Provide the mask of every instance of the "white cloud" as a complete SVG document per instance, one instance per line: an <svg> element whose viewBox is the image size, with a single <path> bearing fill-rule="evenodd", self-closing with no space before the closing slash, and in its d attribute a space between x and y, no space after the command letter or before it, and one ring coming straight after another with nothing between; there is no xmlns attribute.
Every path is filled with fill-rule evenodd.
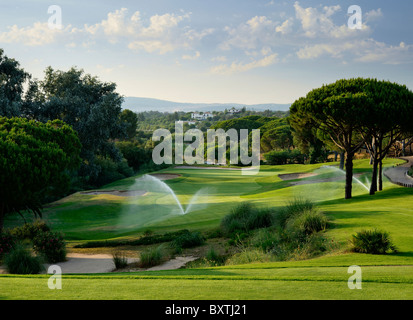
<svg viewBox="0 0 413 320"><path fill-rule="evenodd" d="M324 43L304 47L297 51L297 56L301 59L314 59L323 56L330 56L334 58L343 58L345 55L349 55L353 56L355 61L362 62L378 62L386 64L390 64L413 63L413 45L407 45L402 41L399 46L390 46L372 39L364 39L362 40L350 41L339 43L332 43L328 44Z"/></svg>
<svg viewBox="0 0 413 320"><path fill-rule="evenodd" d="M7 31L0 33L0 43L21 43L28 46L39 46L49 44L54 42L61 36L68 32L72 29L70 25L63 29L50 29L47 22L44 23L36 22L31 26L19 28L16 24L10 27L9 26Z"/></svg>
<svg viewBox="0 0 413 320"><path fill-rule="evenodd" d="M275 64L278 60L277 54L271 54L259 60L254 60L248 63L239 63L233 62L231 65L223 64L211 68L210 72L214 74L230 74L240 72L245 72L256 68L260 68L269 66Z"/></svg>
<svg viewBox="0 0 413 320"><path fill-rule="evenodd" d="M246 22L242 24L235 28L226 27L225 30L229 36L228 40L221 44L221 49L228 50L234 47L236 48L249 49L254 49L264 44L274 43L274 41L276 22L275 22L264 16L255 16Z"/></svg>
<svg viewBox="0 0 413 320"><path fill-rule="evenodd" d="M128 42L128 48L137 51L143 50L150 53L155 53L164 54L182 48L191 48L195 43L213 32L212 28L200 31L196 31L185 25L181 26L183 22L189 19L190 13L172 14L174 13L166 13L162 15L154 15L150 17L148 21L143 21L139 11L135 12L128 18L128 9L124 8L107 14L107 19L91 26L85 25L84 30L94 36L106 37L109 42L114 43L124 40Z"/></svg>
<svg viewBox="0 0 413 320"><path fill-rule="evenodd" d="M380 19L383 15L381 8L376 9L378 10L374 10L374 9L366 13L365 12L364 18L365 22L369 22L374 21Z"/></svg>
<svg viewBox="0 0 413 320"><path fill-rule="evenodd" d="M301 7L298 1L294 3L296 18L300 21L302 30L305 37L312 38L336 38L361 37L371 32L370 28L364 23L362 26L362 30L353 30L347 27L347 21L340 25L336 25L333 20L332 16L342 9L339 5L333 6L326 6L321 10L311 7L305 8Z"/></svg>
<svg viewBox="0 0 413 320"><path fill-rule="evenodd" d="M287 34L292 32L293 20L293 18L288 18L290 19L285 20L281 25L277 26L275 30L280 33L283 34Z"/></svg>
<svg viewBox="0 0 413 320"><path fill-rule="evenodd" d="M183 55L182 58L184 60L194 60L198 59L201 55L199 51L196 51L194 55L190 56L192 55Z"/></svg>

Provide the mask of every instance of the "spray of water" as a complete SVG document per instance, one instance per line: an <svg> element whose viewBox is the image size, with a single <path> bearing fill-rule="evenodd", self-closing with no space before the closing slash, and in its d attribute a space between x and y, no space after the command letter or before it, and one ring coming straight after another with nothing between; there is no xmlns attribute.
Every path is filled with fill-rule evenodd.
<svg viewBox="0 0 413 320"><path fill-rule="evenodd" d="M199 190L198 190L192 197L189 203L186 208L185 213L186 214L196 209L198 210L206 207L208 205L207 204L201 201L201 197L207 196L211 193L212 189L210 188L203 188Z"/></svg>
<svg viewBox="0 0 413 320"><path fill-rule="evenodd" d="M167 194L171 195L174 200L176 203L179 209L180 214L182 214L182 215L186 213L183 208L180 202L175 193L166 183L159 179L153 176L149 175L145 175L139 179L137 179L137 181L141 180L144 184L144 188L148 191L164 192Z"/></svg>
<svg viewBox="0 0 413 320"><path fill-rule="evenodd" d="M323 166L320 168L326 168L331 169L340 173L344 175L346 175L346 172L343 170L336 167L330 166ZM368 191L369 191L369 187L360 181L360 180L353 176L353 180L355 181L361 186Z"/></svg>

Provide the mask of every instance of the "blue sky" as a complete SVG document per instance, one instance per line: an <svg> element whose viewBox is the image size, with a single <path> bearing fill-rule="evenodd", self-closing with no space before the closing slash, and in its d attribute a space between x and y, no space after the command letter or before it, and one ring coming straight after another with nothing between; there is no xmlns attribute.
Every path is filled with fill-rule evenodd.
<svg viewBox="0 0 413 320"><path fill-rule="evenodd" d="M42 78L44 70L47 66L62 70L75 66L106 81L116 82L119 93L127 96L148 97L183 102L211 102L256 104L261 103L290 103L314 88L341 78L362 77L373 77L404 84L413 89L413 2L403 0L302 1L250 0L187 0L115 1L103 0L81 1L16 1L0 1L0 45L8 56L17 59L25 70L37 78ZM353 30L347 26L349 5L358 5L362 10L362 28ZM49 29L48 21L51 16L47 11L50 5L59 5L62 13L62 29Z"/></svg>

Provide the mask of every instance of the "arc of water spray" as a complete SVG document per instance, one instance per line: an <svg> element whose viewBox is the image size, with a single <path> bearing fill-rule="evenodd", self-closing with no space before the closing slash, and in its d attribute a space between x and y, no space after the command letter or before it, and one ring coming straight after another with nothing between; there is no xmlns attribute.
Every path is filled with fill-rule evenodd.
<svg viewBox="0 0 413 320"><path fill-rule="evenodd" d="M322 166L322 168L325 168L332 169L341 173L344 175L346 175L346 172L345 171L335 167L331 166ZM354 180L368 191L369 191L369 188L358 179L357 178L353 176L352 179L354 179Z"/></svg>
<svg viewBox="0 0 413 320"><path fill-rule="evenodd" d="M203 188L197 191L193 196L190 201L190 202L185 210L184 209L181 203L175 193L166 183L159 179L153 176L149 175L145 175L141 178L143 181L147 180L154 183L154 185L158 187L155 189L159 189L163 190L172 196L176 203L179 209L180 213L182 215L186 214L191 211L194 205L200 196L205 193L206 188Z"/></svg>
<svg viewBox="0 0 413 320"><path fill-rule="evenodd" d="M149 175L145 175L140 179L152 181L162 189L168 192L173 198L177 204L179 208L181 214L183 215L186 213L185 212L179 200L174 192L166 183L159 179L153 176Z"/></svg>

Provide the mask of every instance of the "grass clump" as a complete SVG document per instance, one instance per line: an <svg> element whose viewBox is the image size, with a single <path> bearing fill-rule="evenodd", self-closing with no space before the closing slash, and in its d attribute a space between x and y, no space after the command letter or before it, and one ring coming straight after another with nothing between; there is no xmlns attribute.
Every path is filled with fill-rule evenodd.
<svg viewBox="0 0 413 320"><path fill-rule="evenodd" d="M397 248L393 243L388 233L380 230L375 229L373 230L364 230L360 231L353 235L350 242L352 251L360 253L381 254L385 254L390 251L397 252Z"/></svg>
<svg viewBox="0 0 413 320"><path fill-rule="evenodd" d="M190 248L202 245L205 241L205 238L200 234L202 233L195 231L196 232L191 232L187 231L189 232L184 233L177 237L172 241L171 245L175 250L177 253L182 251L182 249L186 248Z"/></svg>
<svg viewBox="0 0 413 320"><path fill-rule="evenodd" d="M115 252L113 255L113 261L115 265L116 269L121 269L127 267L128 263L128 261L126 257L125 257L123 253L119 252Z"/></svg>
<svg viewBox="0 0 413 320"><path fill-rule="evenodd" d="M221 222L221 228L224 234L229 236L236 234L244 233L255 229L268 227L272 225L274 216L272 210L268 209L260 209L245 201L233 209L229 215L225 216Z"/></svg>
<svg viewBox="0 0 413 320"><path fill-rule="evenodd" d="M146 249L140 253L140 257L139 266L143 268L147 268L155 266L160 264L163 262L165 254L164 249L162 245L159 246Z"/></svg>
<svg viewBox="0 0 413 320"><path fill-rule="evenodd" d="M21 245L17 245L5 256L4 263L9 273L14 274L36 274L40 273L43 269L43 267L41 258L31 255L30 251Z"/></svg>
<svg viewBox="0 0 413 320"><path fill-rule="evenodd" d="M295 214L289 218L286 222L286 229L292 229L296 231L296 232L300 232L306 235L310 235L317 232L325 230L327 228L328 220L326 216L315 208L310 209L304 209L300 214Z"/></svg>

